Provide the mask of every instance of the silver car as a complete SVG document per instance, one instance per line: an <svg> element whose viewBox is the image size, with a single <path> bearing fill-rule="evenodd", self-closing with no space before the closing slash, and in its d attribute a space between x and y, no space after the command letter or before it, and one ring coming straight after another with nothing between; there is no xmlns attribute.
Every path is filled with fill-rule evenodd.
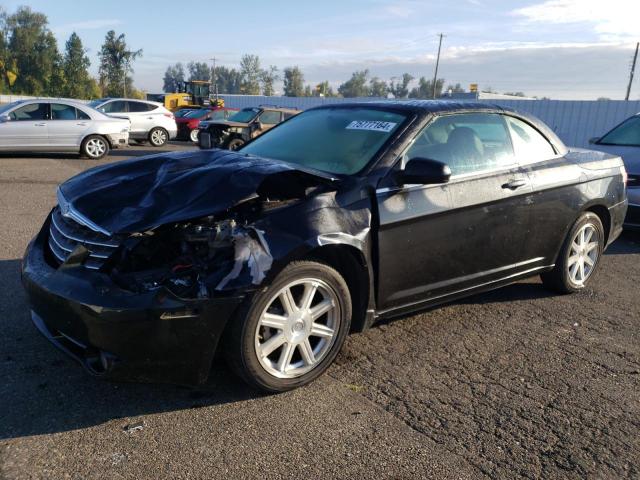
<svg viewBox="0 0 640 480"><path fill-rule="evenodd" d="M68 100L58 100L39 99L18 101L0 106L0 152L77 152L92 159L102 158L113 148L128 146L130 120L112 118L82 103Z"/></svg>
<svg viewBox="0 0 640 480"><path fill-rule="evenodd" d="M625 227L636 229L640 229L640 112L622 122L607 133L601 137L590 139L593 149L616 155L622 157L628 175L627 192L629 205L625 221Z"/></svg>

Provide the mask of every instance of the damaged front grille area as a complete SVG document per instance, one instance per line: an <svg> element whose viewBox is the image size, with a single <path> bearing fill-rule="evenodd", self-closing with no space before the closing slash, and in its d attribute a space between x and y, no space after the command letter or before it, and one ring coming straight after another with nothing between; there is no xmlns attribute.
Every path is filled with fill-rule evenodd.
<svg viewBox="0 0 640 480"><path fill-rule="evenodd" d="M87 268L97 270L101 268L105 262L115 251L120 245L119 241L113 238L90 229L70 219L65 218L61 213L60 208L56 207L52 213L50 225L48 246L53 256L60 264L64 263L72 252L80 245L88 250L89 254L83 264Z"/></svg>

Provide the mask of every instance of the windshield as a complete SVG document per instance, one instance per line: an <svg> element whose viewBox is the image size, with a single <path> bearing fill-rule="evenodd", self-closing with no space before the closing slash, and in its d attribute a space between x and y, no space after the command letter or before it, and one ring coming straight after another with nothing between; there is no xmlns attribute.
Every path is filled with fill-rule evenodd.
<svg viewBox="0 0 640 480"><path fill-rule="evenodd" d="M605 145L630 146L640 146L640 115L638 115L628 119L605 135L596 144Z"/></svg>
<svg viewBox="0 0 640 480"><path fill-rule="evenodd" d="M199 119L204 117L209 113L209 109L198 109L196 110L192 110L184 115L186 117L195 119Z"/></svg>
<svg viewBox="0 0 640 480"><path fill-rule="evenodd" d="M238 112L230 117L229 120L236 122L247 123L253 120L261 110L257 108L247 108Z"/></svg>
<svg viewBox="0 0 640 480"><path fill-rule="evenodd" d="M291 163L336 174L353 174L363 169L405 120L406 116L398 113L362 107L364 108L325 108L303 112L263 135L244 147L239 151L249 154L282 160Z"/></svg>

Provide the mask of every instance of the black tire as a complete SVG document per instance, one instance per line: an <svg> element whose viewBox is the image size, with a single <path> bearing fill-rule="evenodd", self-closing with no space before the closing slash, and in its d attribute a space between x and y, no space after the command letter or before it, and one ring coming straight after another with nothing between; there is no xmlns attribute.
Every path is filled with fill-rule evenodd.
<svg viewBox="0 0 640 480"><path fill-rule="evenodd" d="M84 139L81 145L81 157L88 158L94 160L99 160L109 153L110 147L109 142L103 137L99 135L90 135Z"/></svg>
<svg viewBox="0 0 640 480"><path fill-rule="evenodd" d="M280 273L269 287L257 292L248 299L231 322L225 336L224 345L227 360L232 369L246 382L250 385L269 392L280 392L297 388L311 382L323 373L333 361L339 352L350 329L352 304L348 288L342 276L333 268L325 264L312 261L297 261L290 264ZM262 346L266 344L259 341L264 338L265 326L260 324L261 318L268 308L272 308L280 292L296 282L322 283L308 305L313 305L314 298L320 298L320 303L325 301L320 290L328 287L327 291L337 303L337 308L332 307L326 315L326 324L330 324L329 317L339 320L332 339L321 345L323 339L317 340L312 350L320 352L324 351L315 364L307 364L302 355L302 343L295 343L295 340L288 340L270 354L280 359L289 344L292 352L286 364L290 366L301 365L300 374L292 378L281 378L269 372L263 362L272 362L266 357L258 358L258 345ZM290 336L305 332L290 321L291 316L280 316L290 322L286 328ZM290 290L296 306L303 303L303 295L298 296L295 292L296 287L305 288L300 285L293 285ZM284 330L274 330L271 336L284 335ZM310 319L311 325L316 325L316 320ZM297 358L297 364L288 364ZM322 317L317 317L318 322L322 322ZM307 345L312 337L307 336ZM295 323L303 323L301 319Z"/></svg>
<svg viewBox="0 0 640 480"><path fill-rule="evenodd" d="M562 246L553 270L541 274L541 278L544 286L553 291L564 294L577 292L586 286L596 273L603 251L605 243L604 230L601 220L595 213L589 212L584 212L579 217L570 230ZM583 229L588 230L593 227L593 233L589 240L591 242L593 235L597 235L597 240L598 245L593 247L592 252L597 254L594 260L589 257L593 263L587 275L584 269L589 267L583 261L583 274L586 278L582 281L576 281L572 278L570 261L572 252L580 253L574 249L577 244L573 242Z"/></svg>
<svg viewBox="0 0 640 480"><path fill-rule="evenodd" d="M168 143L169 139L169 134L164 128L160 127L155 127L149 131L148 140L151 145L155 147L163 147Z"/></svg>
<svg viewBox="0 0 640 480"><path fill-rule="evenodd" d="M233 151L237 150L242 147L245 143L246 142L242 139L238 138L233 138L229 143L227 149Z"/></svg>

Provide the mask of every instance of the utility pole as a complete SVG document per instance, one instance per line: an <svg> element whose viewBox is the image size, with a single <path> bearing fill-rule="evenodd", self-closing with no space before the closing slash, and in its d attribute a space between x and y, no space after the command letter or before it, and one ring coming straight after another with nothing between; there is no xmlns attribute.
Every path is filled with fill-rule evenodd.
<svg viewBox="0 0 640 480"><path fill-rule="evenodd" d="M212 70L212 81L214 88L214 92L216 100L217 102L218 98L217 75L216 74L216 58L214 57L209 59L211 60L213 65Z"/></svg>
<svg viewBox="0 0 640 480"><path fill-rule="evenodd" d="M444 35L441 32L439 35L439 43L435 69L433 84L432 98L435 99L436 97L436 90L437 78L440 56L442 43Z"/></svg>
<svg viewBox="0 0 640 480"><path fill-rule="evenodd" d="M629 99L630 94L634 75L638 53L640 45L640 41L636 45L635 53L633 59L631 68L630 72L630 76L627 90L625 98L625 101L628 101Z"/></svg>

